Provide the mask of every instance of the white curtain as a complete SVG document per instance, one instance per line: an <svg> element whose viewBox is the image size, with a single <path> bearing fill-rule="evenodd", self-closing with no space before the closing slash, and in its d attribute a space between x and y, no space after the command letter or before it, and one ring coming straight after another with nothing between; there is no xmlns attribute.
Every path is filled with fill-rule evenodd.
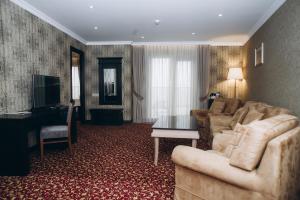
<svg viewBox="0 0 300 200"><path fill-rule="evenodd" d="M144 58L145 66L145 97L143 102L145 110L145 117L150 118L155 118L160 116L173 115L189 115L191 109L200 107L200 76L199 61L198 46L190 45L182 45L178 46L174 45L166 46L159 46L151 45L149 46L145 46L144 52L145 56Z"/></svg>
<svg viewBox="0 0 300 200"><path fill-rule="evenodd" d="M79 67L77 66L72 66L72 99L77 100L81 99L80 98L80 84L79 71Z"/></svg>

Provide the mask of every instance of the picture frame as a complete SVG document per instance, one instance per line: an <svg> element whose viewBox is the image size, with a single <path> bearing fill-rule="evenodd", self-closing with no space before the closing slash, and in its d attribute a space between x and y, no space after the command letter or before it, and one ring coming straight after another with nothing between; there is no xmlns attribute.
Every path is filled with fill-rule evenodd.
<svg viewBox="0 0 300 200"><path fill-rule="evenodd" d="M263 64L264 62L264 43L260 43L262 44L257 48L255 48L255 66L259 66Z"/></svg>

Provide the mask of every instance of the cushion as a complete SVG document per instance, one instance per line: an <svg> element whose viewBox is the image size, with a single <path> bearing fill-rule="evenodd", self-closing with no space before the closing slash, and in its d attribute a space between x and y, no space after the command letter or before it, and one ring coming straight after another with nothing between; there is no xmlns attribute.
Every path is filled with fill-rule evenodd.
<svg viewBox="0 0 300 200"><path fill-rule="evenodd" d="M224 111L225 114L229 114L232 115L236 112L240 105L240 100L238 99L230 99L228 102Z"/></svg>
<svg viewBox="0 0 300 200"><path fill-rule="evenodd" d="M48 139L61 138L68 137L68 127L64 125L59 125L57 126L48 126L42 127L40 134L40 138L43 139Z"/></svg>
<svg viewBox="0 0 300 200"><path fill-rule="evenodd" d="M294 128L298 125L298 121L296 117L291 115L284 114L278 115L264 120L256 121L244 126L247 127L243 131L242 137L238 145L232 151L230 158L230 164L237 167L250 171L256 168L262 158L263 154L268 142L274 138Z"/></svg>
<svg viewBox="0 0 300 200"><path fill-rule="evenodd" d="M245 117L242 123L243 124L248 124L254 121L256 121L262 119L264 115L265 114L257 111L258 110L253 109L251 110L249 110L249 111Z"/></svg>
<svg viewBox="0 0 300 200"><path fill-rule="evenodd" d="M233 150L238 146L243 136L248 130L248 128L244 125L239 124L241 123L237 123L234 130L232 130L231 135L233 135L233 136L230 142L229 141L229 145L225 148L224 155L225 156L229 158L232 154Z"/></svg>
<svg viewBox="0 0 300 200"><path fill-rule="evenodd" d="M217 101L215 100L212 105L209 111L210 112L215 114L219 114L223 112L225 108L226 103L223 101Z"/></svg>
<svg viewBox="0 0 300 200"><path fill-rule="evenodd" d="M234 129L236 124L239 123L241 123L244 119L248 112L248 108L247 107L243 107L239 109L238 109L234 115L230 124L231 128Z"/></svg>

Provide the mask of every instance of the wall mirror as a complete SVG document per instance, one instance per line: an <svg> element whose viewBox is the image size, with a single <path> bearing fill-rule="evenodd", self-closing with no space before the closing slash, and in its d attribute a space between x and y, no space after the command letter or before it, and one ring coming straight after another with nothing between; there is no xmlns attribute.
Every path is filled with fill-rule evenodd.
<svg viewBox="0 0 300 200"><path fill-rule="evenodd" d="M122 105L122 58L99 58L99 104L106 105Z"/></svg>

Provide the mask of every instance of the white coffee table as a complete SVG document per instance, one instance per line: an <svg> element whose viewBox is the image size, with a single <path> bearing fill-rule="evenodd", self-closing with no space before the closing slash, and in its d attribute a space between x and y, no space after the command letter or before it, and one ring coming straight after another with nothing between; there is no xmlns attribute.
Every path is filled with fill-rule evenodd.
<svg viewBox="0 0 300 200"><path fill-rule="evenodd" d="M198 126L199 126L195 118L190 116L169 116L165 117L161 117L156 121L152 127L152 132L151 137L155 138L154 139L154 163L156 166L158 162L159 146L159 139L162 138L172 138L191 139L192 141L192 147L196 147L197 143L198 138L199 140Z"/></svg>

